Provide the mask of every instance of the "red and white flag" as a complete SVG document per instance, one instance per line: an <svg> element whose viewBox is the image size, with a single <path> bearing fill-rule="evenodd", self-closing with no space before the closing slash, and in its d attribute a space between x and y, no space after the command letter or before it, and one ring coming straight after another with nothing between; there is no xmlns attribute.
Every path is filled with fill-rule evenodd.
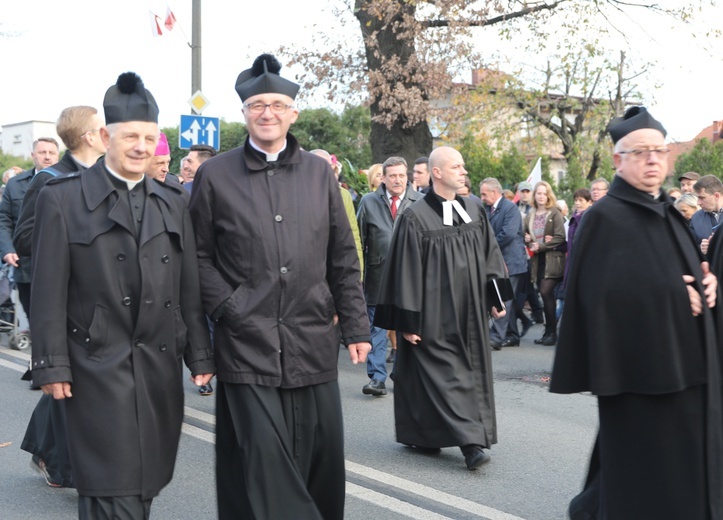
<svg viewBox="0 0 723 520"><path fill-rule="evenodd" d="M172 30L176 22L176 18L172 11L171 12L170 6L167 6L167 11L165 20L164 24L167 30Z"/></svg>
<svg viewBox="0 0 723 520"><path fill-rule="evenodd" d="M161 27L161 23L162 21L160 17L155 14L151 11L149 11L150 15L151 27L153 37L163 36L163 33Z"/></svg>

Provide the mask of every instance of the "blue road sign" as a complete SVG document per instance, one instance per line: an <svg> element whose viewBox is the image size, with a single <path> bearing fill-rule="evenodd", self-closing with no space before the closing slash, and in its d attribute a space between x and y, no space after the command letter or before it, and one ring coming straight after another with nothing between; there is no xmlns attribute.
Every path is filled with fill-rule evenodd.
<svg viewBox="0 0 723 520"><path fill-rule="evenodd" d="M220 143L220 118L208 117L197 115L181 115L180 129L179 134L179 148L184 149L189 149L192 145L199 144L210 145L219 151Z"/></svg>

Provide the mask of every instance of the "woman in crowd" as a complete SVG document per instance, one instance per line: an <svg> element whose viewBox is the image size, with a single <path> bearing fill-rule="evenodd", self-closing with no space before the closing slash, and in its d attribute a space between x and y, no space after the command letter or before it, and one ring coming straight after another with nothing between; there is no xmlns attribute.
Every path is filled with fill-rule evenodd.
<svg viewBox="0 0 723 520"><path fill-rule="evenodd" d="M533 191L534 205L525 218L524 227L526 244L533 255L531 259L531 278L536 281L542 300L545 319L545 331L543 337L535 341L535 343L549 346L557 344L555 288L563 278L565 262L565 240L564 221L562 215L556 206L556 198L549 183L542 181L536 184Z"/></svg>
<svg viewBox="0 0 723 520"><path fill-rule="evenodd" d="M697 197L694 193L687 193L682 195L674 201L674 206L689 222L693 215L700 209Z"/></svg>
<svg viewBox="0 0 723 520"><path fill-rule="evenodd" d="M373 165L368 169L367 174L367 179L370 193L376 191L379 186L382 182L383 178L383 173L382 164L377 163Z"/></svg>

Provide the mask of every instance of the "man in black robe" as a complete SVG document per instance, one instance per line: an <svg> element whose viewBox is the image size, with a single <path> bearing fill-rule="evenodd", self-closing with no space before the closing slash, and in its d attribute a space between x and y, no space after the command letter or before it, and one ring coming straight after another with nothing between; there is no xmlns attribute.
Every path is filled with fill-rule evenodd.
<svg viewBox="0 0 723 520"><path fill-rule="evenodd" d="M278 75L281 66L272 55L262 55L238 77L236 89L242 101L249 137L240 147L203 162L196 175L190 205L197 240L202 296L207 313L214 321L214 344L218 368L216 443L218 508L220 519L267 519L342 520L344 512L345 480L341 403L337 379L340 338L346 343L353 363L364 362L371 345L357 252L338 184L327 160L301 150L297 141L288 131L298 114L293 102L300 86Z"/></svg>
<svg viewBox="0 0 723 520"><path fill-rule="evenodd" d="M397 441L424 450L438 450L443 447L458 446L462 449L468 469L473 470L491 459L484 449L497 442L496 424L488 327L488 310L495 318L504 315L491 306L488 294L490 280L507 277L504 262L484 209L473 201L457 196L457 190L464 185L466 172L462 155L451 147L439 147L432 152L429 161L433 182L431 190L397 219L377 304L375 325L402 333L403 341L398 346L394 384L395 418ZM501 288L509 290L509 281L506 285L500 282ZM503 302L509 293L502 295Z"/></svg>
<svg viewBox="0 0 723 520"><path fill-rule="evenodd" d="M653 520L666 519L722 519L723 425L721 421L720 342L713 322L718 282L703 262L685 222L661 187L668 170L664 128L644 108L634 107L608 127L615 145L614 160L617 173L607 195L589 209L577 233L561 330L550 390L557 393L592 392L599 400L599 430L584 491L570 503L571 519Z"/></svg>

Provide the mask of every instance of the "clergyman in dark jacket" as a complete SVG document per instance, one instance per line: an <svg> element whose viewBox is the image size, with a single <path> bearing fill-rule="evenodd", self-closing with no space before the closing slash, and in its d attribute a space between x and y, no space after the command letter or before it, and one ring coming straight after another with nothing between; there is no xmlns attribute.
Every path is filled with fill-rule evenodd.
<svg viewBox="0 0 723 520"><path fill-rule="evenodd" d="M99 132L108 150L105 159L80 174L58 177L46 183L37 201L33 236L32 323L33 350L32 363L33 376L44 392L66 402L68 442L75 486L79 494L79 519L149 518L152 500L172 478L183 418L183 359L190 368L196 386L208 383L215 368L206 319L201 306L197 259L190 213L177 188L156 182L144 174L158 141L158 106L135 73L123 73L107 91L103 102L106 125Z"/></svg>
<svg viewBox="0 0 723 520"><path fill-rule="evenodd" d="M256 518L267 519L297 518L311 520L343 518L345 491L342 414L337 377L340 338L347 345L352 362L363 362L371 347L356 247L335 176L326 160L302 150L288 130L299 114L293 103L300 86L279 76L280 65L274 56L263 54L237 78L236 90L242 101L249 136L242 146L207 160L200 167L195 178L190 207L196 233L203 300L207 314L214 320L214 344L218 367L216 442L218 507L220 519Z"/></svg>
<svg viewBox="0 0 723 520"><path fill-rule="evenodd" d="M599 430L584 490L570 504L571 519L679 519L702 520L723 518L723 436L720 357L723 343L716 329L714 312L720 317L720 301L716 307L717 281L708 271L685 221L661 186L668 172L665 128L642 107L633 107L607 127L615 145L613 158L617 173L606 196L588 208L576 236L550 390L557 393L591 392L598 398Z"/></svg>

